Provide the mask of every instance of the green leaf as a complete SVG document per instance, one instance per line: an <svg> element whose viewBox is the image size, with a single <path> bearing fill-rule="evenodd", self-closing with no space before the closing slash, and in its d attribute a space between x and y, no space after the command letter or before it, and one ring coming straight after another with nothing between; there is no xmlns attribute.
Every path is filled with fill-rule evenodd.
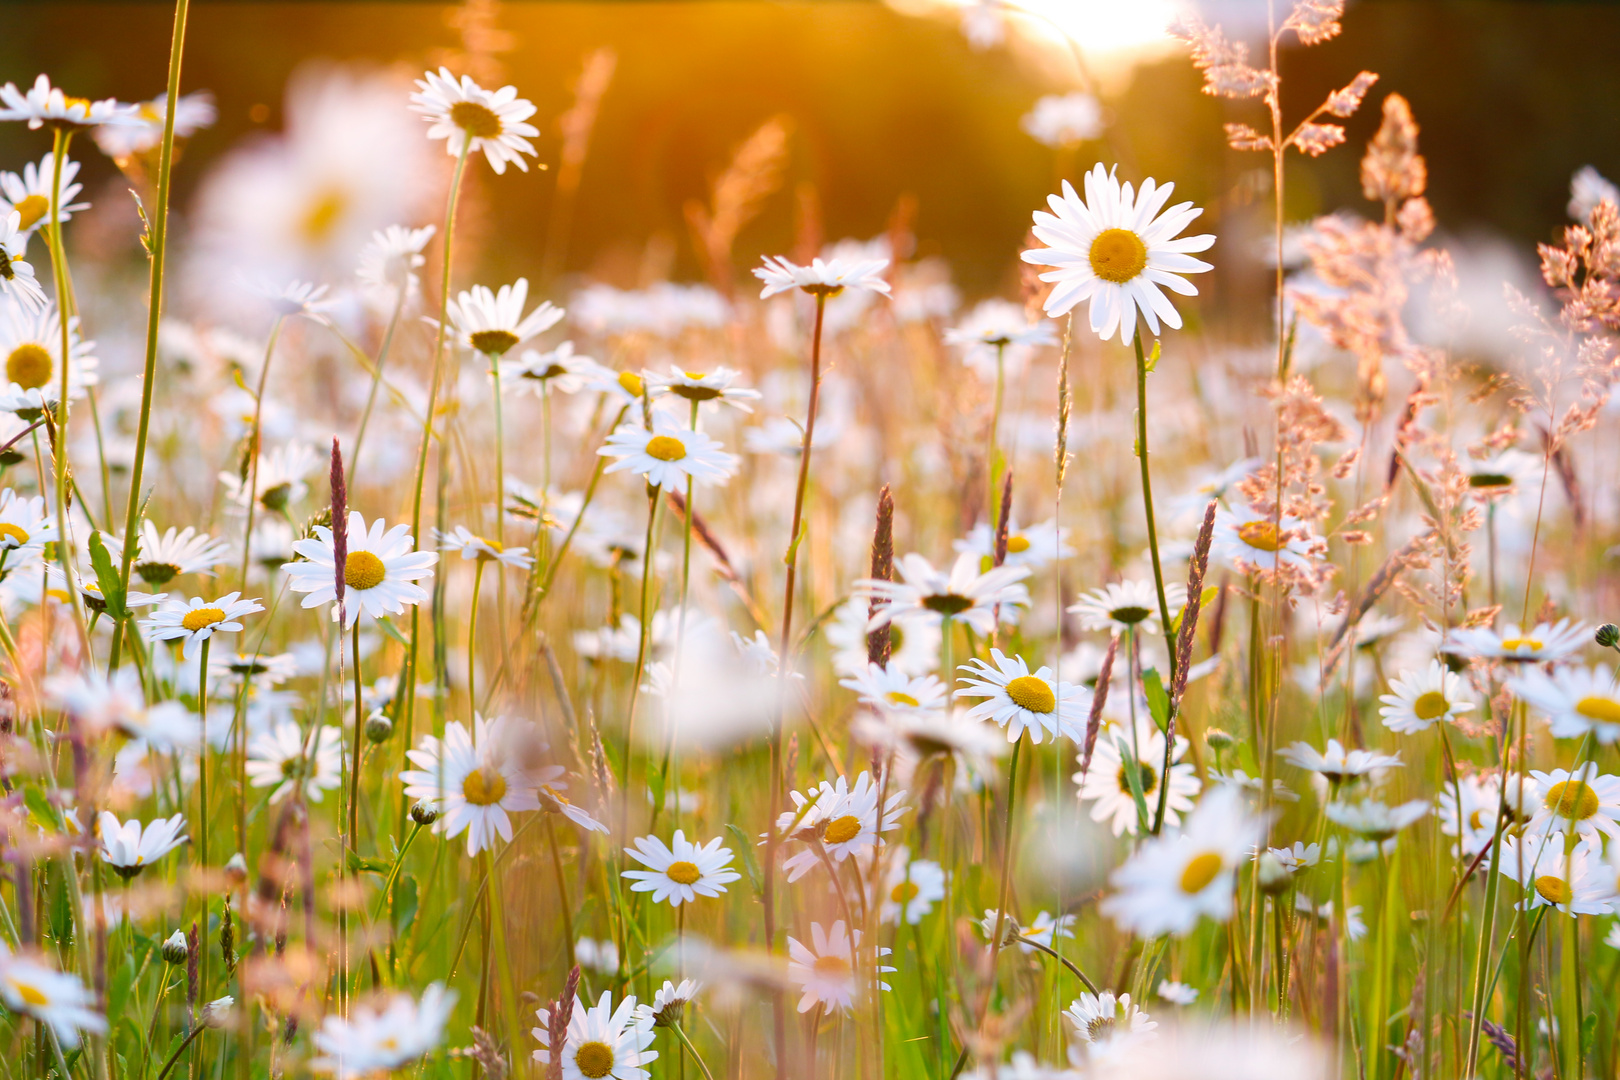
<svg viewBox="0 0 1620 1080"><path fill-rule="evenodd" d="M748 878L756 896L761 896L763 891L761 870L754 856L753 843L747 835L736 825L727 823L726 828L732 836L741 855Z"/></svg>
<svg viewBox="0 0 1620 1080"><path fill-rule="evenodd" d="M376 625L392 640L403 647L409 648L409 641L388 617L382 617L375 620Z"/></svg>
<svg viewBox="0 0 1620 1080"><path fill-rule="evenodd" d="M419 892L416 879L408 874L402 874L396 881L394 888L393 909L393 919L396 937L402 937L413 924L419 909Z"/></svg>
<svg viewBox="0 0 1620 1080"><path fill-rule="evenodd" d="M1138 814L1138 834L1145 835L1150 827L1150 823L1141 781L1141 767L1133 768L1126 767L1124 771ZM1138 763L1139 759L1129 747L1122 736L1116 735L1114 739L1122 762Z"/></svg>
<svg viewBox="0 0 1620 1080"><path fill-rule="evenodd" d="M107 1017L109 1024L116 1025L122 1016L136 975L134 955L126 955L122 963L113 970L108 986L107 1001Z"/></svg>
<svg viewBox="0 0 1620 1080"><path fill-rule="evenodd" d="M92 531L89 540L91 559L99 587L106 604L106 614L118 623L130 617L125 605L125 588L99 532Z"/></svg>
<svg viewBox="0 0 1620 1080"><path fill-rule="evenodd" d="M1156 669L1150 668L1144 672L1143 679L1144 690L1153 719L1161 732L1167 730L1170 703L1160 676Z"/></svg>
<svg viewBox="0 0 1620 1080"><path fill-rule="evenodd" d="M54 833L61 833L65 829L58 810L49 800L42 789L30 786L24 789L25 803L31 814L41 826Z"/></svg>
<svg viewBox="0 0 1620 1080"><path fill-rule="evenodd" d="M1154 342L1145 359L1145 369L1149 374L1154 371L1161 356L1161 341L1156 339Z"/></svg>
<svg viewBox="0 0 1620 1080"><path fill-rule="evenodd" d="M347 864L350 870L355 872L364 871L386 876L392 868L392 864L384 860L371 857L365 857L353 852L347 852Z"/></svg>

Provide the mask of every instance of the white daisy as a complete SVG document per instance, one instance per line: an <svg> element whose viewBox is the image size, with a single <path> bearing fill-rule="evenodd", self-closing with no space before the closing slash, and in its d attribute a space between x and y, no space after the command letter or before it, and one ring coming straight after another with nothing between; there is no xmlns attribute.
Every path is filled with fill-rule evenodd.
<svg viewBox="0 0 1620 1080"><path fill-rule="evenodd" d="M1563 834L1514 836L1505 832L1501 838L1502 850L1497 865L1500 872L1529 893L1519 906L1526 910L1550 906L1566 914L1607 914L1614 910L1615 884L1612 876L1597 854L1595 840L1578 843L1567 850Z"/></svg>
<svg viewBox="0 0 1620 1080"><path fill-rule="evenodd" d="M638 1013L635 996L624 997L616 1011L613 1007L611 991L603 991L595 1006L585 1006L583 1001L575 1000L561 1052L561 1075L566 1080L649 1080L649 1070L643 1067L659 1057L658 1051L647 1049L655 1038L654 1027ZM535 1011L541 1025L530 1030L541 1046L532 1054L534 1061L551 1065L549 1009L542 1008Z"/></svg>
<svg viewBox="0 0 1620 1080"><path fill-rule="evenodd" d="M82 1031L100 1035L108 1030L105 1017L95 1011L96 995L73 974L56 971L40 960L12 952L4 943L0 943L0 1000L15 1013L32 1017L50 1027L65 1051L79 1047Z"/></svg>
<svg viewBox="0 0 1620 1080"><path fill-rule="evenodd" d="M288 280L242 277L236 282L240 288L266 302L275 314L283 318L303 316L323 325L328 322L327 315L340 305L341 299L327 296L330 286L296 279Z"/></svg>
<svg viewBox="0 0 1620 1080"><path fill-rule="evenodd" d="M552 350L542 352L531 349L524 350L517 359L502 359L497 369L502 385L512 390L537 394L553 391L565 394L574 394L589 385L599 365L588 356L576 355L572 341L565 341Z"/></svg>
<svg viewBox="0 0 1620 1080"><path fill-rule="evenodd" d="M1539 784L1531 777L1509 774L1507 800L1503 802L1499 776L1495 774L1461 776L1455 786L1449 783L1442 784L1436 798L1442 834L1461 839L1453 848L1453 854L1465 858L1473 858L1493 840L1498 812L1505 813L1509 825L1527 823L1541 804L1542 792ZM1460 788L1462 813L1458 813L1458 792Z"/></svg>
<svg viewBox="0 0 1620 1080"><path fill-rule="evenodd" d="M1084 141L1098 138L1104 130L1103 110L1101 105L1092 94L1077 91L1062 95L1046 95L1037 100L1034 109L1020 119L1020 128L1039 142L1054 149L1071 148Z"/></svg>
<svg viewBox="0 0 1620 1080"><path fill-rule="evenodd" d="M419 90L410 96L410 108L429 122L428 139L447 139L447 154L454 158L482 151L492 169L498 174L503 174L508 161L527 171L523 155L536 156L536 151L527 138L538 136L538 129L526 122L537 110L529 101L518 97L515 87L509 85L493 92L484 89L464 74L459 80L442 66L437 73L429 71L415 83Z"/></svg>
<svg viewBox="0 0 1620 1080"><path fill-rule="evenodd" d="M1045 734L1064 736L1077 741L1083 737L1084 721L1090 697L1083 687L1059 681L1049 667L1042 667L1032 673L1022 657L1008 657L998 649L991 649L993 666L977 658L958 668L971 676L960 680L965 686L954 693L957 698L985 698L968 712L968 719L990 720L1006 729L1008 742L1017 743L1027 727L1035 744L1042 742Z"/></svg>
<svg viewBox="0 0 1620 1080"><path fill-rule="evenodd" d="M575 943L575 960L586 970L606 974L616 973L618 966L618 953L617 946L611 938L599 941L582 937Z"/></svg>
<svg viewBox="0 0 1620 1080"><path fill-rule="evenodd" d="M1211 547L1211 554L1223 564L1243 574L1255 570L1270 572L1282 565L1299 570L1309 570L1319 549L1319 542L1312 539L1308 525L1294 518L1284 516L1280 522L1246 509L1236 513L1222 507L1218 509Z"/></svg>
<svg viewBox="0 0 1620 1080"><path fill-rule="evenodd" d="M61 395L61 359L62 337L59 313L53 304L30 313L21 305L9 305L9 309L0 320L0 353L5 359L4 377L0 384L0 410L16 413L27 421L37 419L45 409L56 407ZM68 392L71 401L83 396L85 388L96 383L98 361L93 354L95 342L81 340L78 318L68 320Z"/></svg>
<svg viewBox="0 0 1620 1080"><path fill-rule="evenodd" d="M1542 623L1529 630L1523 630L1516 624L1507 624L1501 634L1488 628L1456 628L1451 631L1446 644L1446 651L1462 657L1496 659L1514 662L1551 662L1561 660L1579 652L1590 639L1589 628L1566 618L1553 625Z"/></svg>
<svg viewBox="0 0 1620 1080"><path fill-rule="evenodd" d="M1019 926L1017 935L1026 940L1017 944L1024 954L1032 954L1035 950L1031 942L1056 950L1058 938L1074 939L1073 927L1078 918L1072 914L1053 916L1043 909L1026 925ZM987 920L993 928L993 911L987 911Z"/></svg>
<svg viewBox="0 0 1620 1080"><path fill-rule="evenodd" d="M633 421L621 423L596 453L615 459L604 471L609 473L627 470L644 477L652 487L682 488L687 477L700 484L720 483L730 477L738 468L739 458L721 449L721 444L704 432L684 429L665 416L654 413L652 431Z"/></svg>
<svg viewBox="0 0 1620 1080"><path fill-rule="evenodd" d="M0 568L8 564L14 566L21 562L21 558L10 558L13 552L41 551L45 543L56 540L58 536L54 515L41 496L26 497L18 494L14 489L7 488L0 492Z"/></svg>
<svg viewBox="0 0 1620 1080"><path fill-rule="evenodd" d="M683 979L678 985L667 979L657 991L651 1003L638 1006L638 1014L644 1025L654 1027L669 1027L679 1023L685 1008L696 996L701 985L692 979Z"/></svg>
<svg viewBox="0 0 1620 1080"><path fill-rule="evenodd" d="M1329 739L1324 751L1318 752L1306 742L1298 741L1277 752L1285 760L1301 769L1321 775L1334 785L1353 783L1370 776L1374 778L1384 769L1402 766L1398 755L1386 755L1362 749L1348 750L1336 739Z"/></svg>
<svg viewBox="0 0 1620 1080"><path fill-rule="evenodd" d="M909 850L902 845L893 851L881 901L880 917L884 923L902 922L915 926L933 910L934 904L944 899L945 893L946 873L938 863L927 859L909 860Z"/></svg>
<svg viewBox="0 0 1620 1080"><path fill-rule="evenodd" d="M1144 579L1128 579L1084 594L1068 611L1079 616L1084 630L1122 632L1137 628L1154 635L1161 632L1157 593L1154 582ZM1166 587L1166 600L1173 621L1186 602L1185 586L1170 582Z"/></svg>
<svg viewBox="0 0 1620 1080"><path fill-rule="evenodd" d="M313 1072L335 1074L339 1080L358 1080L362 1077L396 1071L426 1055L441 1043L457 997L454 991L446 990L442 983L434 982L425 989L419 1001L404 993L395 993L374 1004L356 1004L347 1018L336 1012L327 1014L312 1041L320 1055L308 1064Z"/></svg>
<svg viewBox="0 0 1620 1080"><path fill-rule="evenodd" d="M513 752L515 722L502 717L489 720L476 716L472 735L460 721L448 723L442 739L426 734L406 757L419 768L400 772L406 796L428 802L442 814L434 824L434 832L449 839L466 830L469 857L492 847L497 834L509 842L512 837L510 813L541 808L533 781L518 755Z"/></svg>
<svg viewBox="0 0 1620 1080"><path fill-rule="evenodd" d="M1620 840L1620 777L1599 774L1597 762L1587 762L1575 771L1559 769L1544 772L1532 770L1528 774L1539 786L1542 793L1541 803L1534 811L1526 828L1529 833L1542 834L1554 831L1570 831L1595 843L1601 843L1600 833L1614 840Z"/></svg>
<svg viewBox="0 0 1620 1080"><path fill-rule="evenodd" d="M42 309L47 303L45 295L36 278L33 267L25 258L27 235L21 228L21 216L16 210L0 216L0 297L8 298L25 311Z"/></svg>
<svg viewBox="0 0 1620 1080"><path fill-rule="evenodd" d="M621 876L634 882L630 887L635 892L652 892L653 903L669 902L673 908L693 901L699 896L714 897L726 892L725 885L740 878L740 873L727 867L734 855L718 837L701 846L688 841L681 830L676 830L668 847L656 836L639 837L634 842L634 847L625 849L626 853L649 869L622 871Z"/></svg>
<svg viewBox="0 0 1620 1080"><path fill-rule="evenodd" d="M877 713L858 713L851 722L851 732L862 744L896 753L897 777L911 777L921 763L937 756L950 756L962 776L983 777L989 774L992 760L1006 753L1008 744L1001 730L992 724L968 718L966 709L953 708L948 710L881 710Z"/></svg>
<svg viewBox="0 0 1620 1080"><path fill-rule="evenodd" d="M183 814L169 819L155 819L143 828L141 822L132 818L121 824L116 816L108 811L102 811L97 818L100 857L125 881L136 876L144 869L187 841L190 837L180 834L185 825Z"/></svg>
<svg viewBox="0 0 1620 1080"><path fill-rule="evenodd" d="M475 561L483 563L496 562L505 567L517 569L526 569L532 564L532 556L520 548L507 548L497 541L490 540L472 533L463 526L458 525L450 534L435 532L436 542L446 552L458 552L464 561Z"/></svg>
<svg viewBox="0 0 1620 1080"><path fill-rule="evenodd" d="M1075 550L1069 543L1070 529L1056 527L1053 519L1033 525L1020 527L1017 517L1009 517L1006 555L1003 565L1038 570L1057 560L1073 555ZM981 558L993 557L996 537L987 522L978 522L964 538L953 541L953 549L959 552L969 552Z"/></svg>
<svg viewBox="0 0 1620 1080"><path fill-rule="evenodd" d="M639 372L628 370L621 371L598 364L593 364L586 377L587 388L607 395L618 405L627 406L641 401L647 390L646 381Z"/></svg>
<svg viewBox="0 0 1620 1080"><path fill-rule="evenodd" d="M778 293L799 289L808 294L821 297L834 297L848 289L873 292L888 295L891 287L881 274L890 263L887 259L832 258L828 259L814 258L808 266L799 266L781 256L764 256L763 266L754 269L753 274L765 283L760 298L767 298Z"/></svg>
<svg viewBox="0 0 1620 1080"><path fill-rule="evenodd" d="M54 152L47 152L39 163L26 163L21 174L0 171L0 219L15 211L20 215L19 231L26 235L49 223L49 215L55 178L54 173L55 163ZM74 182L80 167L80 162L65 159L62 166L60 197L62 205L59 217L62 222L69 221L74 213L88 209L90 203L72 203L83 186Z"/></svg>
<svg viewBox="0 0 1620 1080"><path fill-rule="evenodd" d="M947 703L947 688L935 675L911 677L899 671L868 663L860 672L840 681L840 685L854 691L862 702L885 712L933 712L943 709Z"/></svg>
<svg viewBox="0 0 1620 1080"><path fill-rule="evenodd" d="M834 651L832 662L835 672L845 676L854 676L865 669L869 655L869 600L858 596L839 605L833 617L822 624L828 643ZM937 624L914 619L906 623L894 622L889 627L891 650L887 669L911 676L919 676L937 670L943 637Z"/></svg>
<svg viewBox="0 0 1620 1080"><path fill-rule="evenodd" d="M1045 321L1030 321L1023 305L992 298L978 304L959 326L945 330L944 341L961 349L964 363L983 378L995 379L999 357L1004 373L1016 373L1021 371L1036 347L1057 343L1057 336Z"/></svg>
<svg viewBox="0 0 1620 1080"><path fill-rule="evenodd" d="M229 560L232 550L229 542L198 531L190 526L178 531L172 527L161 533L149 519L142 523L136 554L131 569L149 585L160 589L179 575L190 573L211 574L214 567Z"/></svg>
<svg viewBox="0 0 1620 1080"><path fill-rule="evenodd" d="M308 491L307 479L324 460L309 444L293 441L259 455L256 470L249 469L250 476L245 478L234 471L220 473L219 478L225 487L227 497L236 504L245 507L253 498L248 481L257 489L259 505L272 513L281 514L304 498Z"/></svg>
<svg viewBox="0 0 1620 1080"><path fill-rule="evenodd" d="M823 781L807 795L794 791L789 793L795 808L781 812L777 824L779 832L820 845L792 855L783 864L789 882L795 881L821 862L822 855L835 864L878 845L880 832L894 831L906 809L904 805L905 792L891 784L879 816L880 785L868 772L862 771L852 788L841 775L835 782Z"/></svg>
<svg viewBox="0 0 1620 1080"><path fill-rule="evenodd" d="M161 144L167 116L167 94L160 94L152 101L135 104L135 122L116 125L102 125L95 128L92 135L98 147L110 158L122 164L123 160L158 148ZM174 137L178 142L215 123L217 113L211 92L201 91L184 95L177 99L174 120Z"/></svg>
<svg viewBox="0 0 1620 1080"><path fill-rule="evenodd" d="M1550 733L1556 738L1577 738L1590 733L1602 744L1610 744L1620 737L1620 682L1611 671L1603 667L1586 667L1571 666L1560 668L1550 675L1539 667L1525 666L1521 674L1505 681L1509 691L1548 717Z"/></svg>
<svg viewBox="0 0 1620 1080"><path fill-rule="evenodd" d="M1355 803L1335 801L1327 804L1324 811L1328 819L1366 840L1381 844L1394 839L1398 832L1424 817L1429 809L1428 804L1420 800L1414 800L1392 807L1374 800L1368 799Z"/></svg>
<svg viewBox="0 0 1620 1080"><path fill-rule="evenodd" d="M1068 1007L1064 1015L1073 1027L1076 1039L1085 1044L1106 1045L1115 1041L1147 1036L1159 1026L1131 1000L1129 993L1116 996L1111 992L1103 991L1098 994L1084 993Z"/></svg>
<svg viewBox="0 0 1620 1080"><path fill-rule="evenodd" d="M272 787L268 801L276 803L297 788L300 779L305 800L315 803L321 802L325 791L336 788L342 783L343 734L340 728L332 726L315 727L306 735L295 721L285 718L252 738L247 747L246 774L252 787Z"/></svg>
<svg viewBox="0 0 1620 1080"><path fill-rule="evenodd" d="M1054 214L1035 211L1033 234L1048 247L1025 250L1020 257L1028 263L1057 267L1040 275L1042 281L1057 283L1044 305L1048 316L1061 316L1082 300L1090 300L1090 327L1106 341L1118 329L1121 343L1131 343L1139 310L1154 335L1160 333L1160 320L1173 329L1182 327L1180 315L1160 290L1161 286L1182 295L1196 295L1197 290L1180 275L1209 271L1212 266L1187 254L1207 250L1216 240L1211 234L1176 239L1177 235L1203 211L1184 201L1160 214L1175 185L1157 186L1152 178L1144 180L1139 196L1098 163L1084 179L1086 197L1083 202L1066 180L1061 194L1047 197Z"/></svg>
<svg viewBox="0 0 1620 1080"><path fill-rule="evenodd" d="M1196 1002L1200 992L1193 987L1181 982L1169 980L1161 980L1156 991L1157 995L1163 1000L1177 1006L1187 1006Z"/></svg>
<svg viewBox="0 0 1620 1080"><path fill-rule="evenodd" d="M182 654L186 660L194 658L202 645L218 632L241 632L243 625L236 620L242 616L263 611L263 606L256 600L242 600L239 593L233 592L214 600L205 600L201 597L194 597L188 602L168 601L140 624L147 639L153 641L168 641L183 639Z"/></svg>
<svg viewBox="0 0 1620 1080"><path fill-rule="evenodd" d="M851 1012L865 980L857 976L857 955L862 935L859 930L849 931L840 919L825 931L819 923L811 923L811 943L808 947L790 935L787 939L789 953L788 980L803 990L797 1011L804 1013L819 1005L826 1011ZM876 965L879 974L896 970L881 963L879 958L890 954L889 948L861 950L860 963ZM884 990L891 989L885 981L877 984Z"/></svg>
<svg viewBox="0 0 1620 1080"><path fill-rule="evenodd" d="M122 104L111 98L93 102L84 98L68 97L60 88L52 87L47 76L42 73L25 93L9 81L0 90L0 120L26 121L30 129L37 129L47 123L64 127L91 127L104 124L127 125L138 123L134 106Z"/></svg>
<svg viewBox="0 0 1620 1080"><path fill-rule="evenodd" d="M493 358L501 357L511 349L556 325L564 316L564 311L545 300L526 316L522 313L527 301L528 281L520 277L514 284L501 286L498 292L477 284L448 303L448 314L457 342L464 347Z"/></svg>
<svg viewBox="0 0 1620 1080"><path fill-rule="evenodd" d="M920 622L937 628L947 616L966 625L976 633L987 637L995 628L997 607L1011 608L1029 605L1029 593L1023 581L1031 572L1028 567L1004 566L980 573L980 557L964 552L957 557L948 573L936 570L923 556L913 553L900 558L895 566L900 581L860 579L855 582L856 596L866 600L876 599L880 606L870 622L869 631L899 619L907 623Z"/></svg>
<svg viewBox="0 0 1620 1080"><path fill-rule="evenodd" d="M385 531L383 518L373 521L369 530L361 513L350 510L348 519L347 548L343 577L345 584L345 630L353 626L362 612L375 619L427 600L429 593L415 582L431 577L439 554L431 551L415 551L408 525L401 524ZM315 537L295 542L291 547L302 559L283 565L291 590L307 594L301 603L305 609L336 601L335 560L331 530L325 526L314 527Z"/></svg>
<svg viewBox="0 0 1620 1080"><path fill-rule="evenodd" d="M1157 809L1166 737L1151 721L1138 721L1134 751L1128 734L1111 725L1094 744L1092 759L1086 774L1074 773L1073 780L1080 785L1078 796L1081 802L1092 801L1091 820L1109 823L1115 837L1139 825L1136 804L1129 780L1127 759L1133 760L1150 822ZM1165 825L1178 826L1181 814L1191 810L1201 786L1192 763L1181 761L1189 746L1187 738L1177 735L1172 761L1169 790L1165 804Z"/></svg>
<svg viewBox="0 0 1620 1080"><path fill-rule="evenodd" d="M1399 733L1412 734L1422 731L1440 721L1455 721L1461 713L1472 710L1475 706L1468 696L1462 676L1448 670L1442 662L1435 660L1425 669L1415 672L1406 672L1389 683L1392 693L1380 696L1380 712L1386 726Z"/></svg>
<svg viewBox="0 0 1620 1080"><path fill-rule="evenodd" d="M581 828L606 834L609 830L607 825L593 817L582 808L572 803L564 793L568 783L561 779L565 771L561 766L551 765L532 772L532 776L537 788L537 797L544 812L560 814Z"/></svg>
<svg viewBox="0 0 1620 1080"><path fill-rule="evenodd" d="M385 310L392 310L402 296L408 300L419 291L420 282L416 271L426 263L422 252L437 230L433 224L414 229L396 224L373 233L371 241L360 251L356 276L375 302Z"/></svg>
<svg viewBox="0 0 1620 1080"><path fill-rule="evenodd" d="M644 373L646 384L654 395L671 394L695 405L718 401L750 414L752 409L748 402L761 399L762 394L756 390L733 385L741 373L724 366L705 372L685 370L672 364L668 375L656 375L649 371Z"/></svg>

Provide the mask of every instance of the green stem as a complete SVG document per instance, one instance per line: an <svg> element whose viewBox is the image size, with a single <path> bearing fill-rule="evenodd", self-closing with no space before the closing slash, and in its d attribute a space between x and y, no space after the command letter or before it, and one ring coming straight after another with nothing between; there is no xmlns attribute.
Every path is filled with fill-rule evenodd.
<svg viewBox="0 0 1620 1080"><path fill-rule="evenodd" d="M678 1022L670 1024L672 1029L687 1052L698 1065L706 1080L713 1080L712 1074Z"/></svg>
<svg viewBox="0 0 1620 1080"><path fill-rule="evenodd" d="M383 367L391 346L407 297L411 276L407 269L373 367L373 377L366 404L363 410L352 449L347 483L350 488L354 486L356 473L360 458L360 451L383 377Z"/></svg>
<svg viewBox="0 0 1620 1080"><path fill-rule="evenodd" d="M281 333L285 324L285 316L278 316L272 326L267 342L265 354L255 391L255 408L248 439L249 469L246 492L247 496L246 515L240 576L241 586L245 590L251 550L251 538L254 527L259 494L257 487L260 457L262 448L260 444L263 399L271 362Z"/></svg>
<svg viewBox="0 0 1620 1080"><path fill-rule="evenodd" d="M495 527L495 536L497 543L504 545L504 502L505 494L504 481L505 477L504 462L504 431L501 380L497 355L488 355L493 385L493 400L495 452L495 491L494 504L496 516ZM546 493L549 497L549 485Z"/></svg>
<svg viewBox="0 0 1620 1080"><path fill-rule="evenodd" d="M199 811L197 822L199 840L195 855L197 876L201 883L199 894L201 910L200 925L200 956L199 1001L208 1001L211 950L209 946L209 914L210 890L207 885L210 848L209 844L211 813L209 802L209 744L206 737L206 719L208 695L207 680L211 638L205 638L201 646L199 663L198 708L204 731L198 753L199 774L198 779Z"/></svg>

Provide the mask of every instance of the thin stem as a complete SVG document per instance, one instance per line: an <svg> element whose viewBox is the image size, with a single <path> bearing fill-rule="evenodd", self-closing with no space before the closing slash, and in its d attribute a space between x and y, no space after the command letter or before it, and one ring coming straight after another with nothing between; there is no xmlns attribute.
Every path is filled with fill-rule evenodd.
<svg viewBox="0 0 1620 1080"><path fill-rule="evenodd" d="M373 377L366 404L363 410L352 449L347 484L352 490L360 458L360 451L374 407L378 392L383 380L383 367L391 346L407 297L412 274L407 269L373 366Z"/></svg>
<svg viewBox="0 0 1620 1080"><path fill-rule="evenodd" d="M501 378L499 368L499 358L491 353L488 357L493 385L493 401L495 452L495 489L494 504L496 517L495 524L495 538L498 544L504 545L504 500L505 496L504 433ZM546 493L549 498L549 485Z"/></svg>
<svg viewBox="0 0 1620 1080"><path fill-rule="evenodd" d="M574 932L572 922L572 915L566 882L551 814L547 812L544 816L548 844L557 888L560 911L562 916L568 969L572 969L576 964Z"/></svg>
<svg viewBox="0 0 1620 1080"><path fill-rule="evenodd" d="M485 566L485 560L480 558L476 560L474 587L470 605L468 624L467 684L470 711L476 712L477 700L475 678L477 618L481 591L481 584Z"/></svg>
<svg viewBox="0 0 1620 1080"><path fill-rule="evenodd" d="M255 391L255 409L248 439L249 469L246 490L247 498L242 557L239 580L245 590L251 550L251 542L259 494L257 487L261 446L260 442L263 398L272 358L285 323L285 316L278 316L272 326L267 342L265 354Z"/></svg>
<svg viewBox="0 0 1620 1080"><path fill-rule="evenodd" d="M199 998L204 1001L210 1000L208 994L211 950L207 945L209 934L209 912L210 890L208 886L209 845L211 813L209 803L209 745L206 735L202 738L198 754L198 780L199 812L197 820L199 840L195 853L195 865L200 883L199 896L201 908L201 931L202 939L200 963ZM207 682L211 638L205 638L201 645L199 663L198 707L200 718L205 731L208 695Z"/></svg>
<svg viewBox="0 0 1620 1080"><path fill-rule="evenodd" d="M1001 948L1007 916L1006 910L1010 893L1012 860L1019 761L1024 741L1022 737L1015 743L1009 771L1006 823L1004 833L998 906L989 964L990 976L987 983L980 1021L981 1029L989 1012L995 981L996 964Z"/></svg>
<svg viewBox="0 0 1620 1080"><path fill-rule="evenodd" d="M1000 499L997 451L999 423L1003 408L1005 375L1004 364L1006 341L998 341L996 345L996 368L993 407L987 450L986 470L987 495L989 510L988 516L992 549L995 545L997 532L1000 526L998 519Z"/></svg>
<svg viewBox="0 0 1620 1080"><path fill-rule="evenodd" d="M678 1022L673 1022L671 1026L685 1050L698 1065L706 1080L714 1080L712 1074Z"/></svg>

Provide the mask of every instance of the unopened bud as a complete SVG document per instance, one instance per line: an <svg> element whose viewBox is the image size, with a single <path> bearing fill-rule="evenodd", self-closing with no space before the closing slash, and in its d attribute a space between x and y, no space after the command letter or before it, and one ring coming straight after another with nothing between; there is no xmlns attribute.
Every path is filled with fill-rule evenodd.
<svg viewBox="0 0 1620 1080"><path fill-rule="evenodd" d="M178 965L187 961L189 949L185 934L181 930L177 930L160 945L160 952L164 961L171 965Z"/></svg>
<svg viewBox="0 0 1620 1080"><path fill-rule="evenodd" d="M1232 747L1235 741L1230 734L1219 728L1212 727L1206 730L1206 742L1211 749L1217 751L1223 751Z"/></svg>
<svg viewBox="0 0 1620 1080"><path fill-rule="evenodd" d="M415 803L409 811L412 821L421 826L430 826L441 816L439 810L423 799Z"/></svg>
<svg viewBox="0 0 1620 1080"><path fill-rule="evenodd" d="M364 733L367 740L373 743L383 743L390 739L393 733L394 727L393 723L386 714L379 710L372 713L364 723Z"/></svg>
<svg viewBox="0 0 1620 1080"><path fill-rule="evenodd" d="M1262 853L1257 861L1257 878L1260 889L1269 894L1275 895L1281 893L1288 887L1291 875L1287 867L1271 851Z"/></svg>
<svg viewBox="0 0 1620 1080"><path fill-rule="evenodd" d="M1606 648L1615 647L1620 641L1620 627L1612 623L1605 623L1599 627L1595 633L1595 640L1598 645Z"/></svg>
<svg viewBox="0 0 1620 1080"><path fill-rule="evenodd" d="M207 1004L202 1011L202 1021L205 1026L217 1029L222 1027L228 1022L231 1010L235 1003L232 996L226 995Z"/></svg>
<svg viewBox="0 0 1620 1080"><path fill-rule="evenodd" d="M243 853L236 852L225 865L224 870L227 879L233 888L238 888L246 883L248 875L248 869Z"/></svg>

